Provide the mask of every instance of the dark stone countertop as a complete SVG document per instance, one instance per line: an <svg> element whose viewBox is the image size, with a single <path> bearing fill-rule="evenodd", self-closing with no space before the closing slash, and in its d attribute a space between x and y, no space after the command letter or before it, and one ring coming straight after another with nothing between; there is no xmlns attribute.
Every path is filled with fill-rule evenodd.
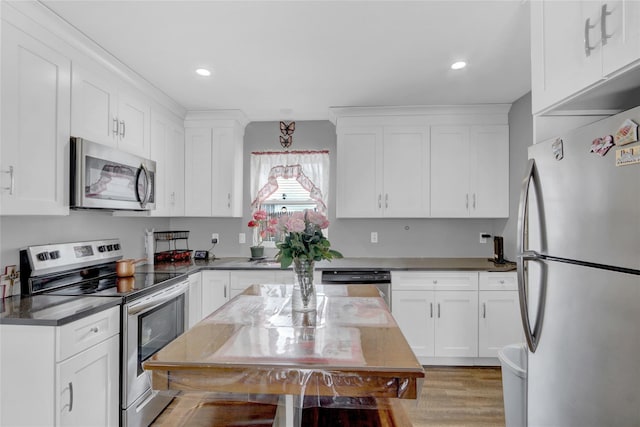
<svg viewBox="0 0 640 427"><path fill-rule="evenodd" d="M120 298L78 296L56 296L38 295L33 297L12 296L1 301L0 324L11 324L57 326L63 325L119 304ZM515 270L515 263L496 264L486 258L344 258L318 262L315 267L319 270L348 270L383 269L402 271L421 271L428 270L439 271L456 270L502 272ZM137 265L136 272L149 272L156 271L189 274L204 270L280 270L280 264L272 259L253 261L246 257L233 257L204 261L199 260L174 263Z"/></svg>
<svg viewBox="0 0 640 427"><path fill-rule="evenodd" d="M486 258L342 258L329 261L323 261L316 263L316 270L348 270L383 269L403 271L418 270L432 270L436 271L459 270L497 272L512 271L516 269L516 264L511 262L503 264L497 264ZM253 261L248 258L236 257L238 258L223 258L206 261L197 260L188 262L168 264L144 265L137 267L141 271L168 271L188 274L197 272L201 270L243 270L280 269L280 264L272 259Z"/></svg>
<svg viewBox="0 0 640 427"><path fill-rule="evenodd" d="M30 297L14 296L6 298L0 301L0 325L23 325L60 326L72 322L120 304L122 298L95 297L57 296L38 295Z"/></svg>

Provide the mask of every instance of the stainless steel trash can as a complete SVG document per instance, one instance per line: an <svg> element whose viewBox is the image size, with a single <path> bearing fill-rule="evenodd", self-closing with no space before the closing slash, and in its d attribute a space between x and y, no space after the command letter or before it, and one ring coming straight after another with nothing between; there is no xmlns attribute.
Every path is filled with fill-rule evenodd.
<svg viewBox="0 0 640 427"><path fill-rule="evenodd" d="M527 381L527 367L526 363L527 351L525 344L511 344L501 349L497 354L501 364L505 417L506 427L525 427L527 424L526 399Z"/></svg>

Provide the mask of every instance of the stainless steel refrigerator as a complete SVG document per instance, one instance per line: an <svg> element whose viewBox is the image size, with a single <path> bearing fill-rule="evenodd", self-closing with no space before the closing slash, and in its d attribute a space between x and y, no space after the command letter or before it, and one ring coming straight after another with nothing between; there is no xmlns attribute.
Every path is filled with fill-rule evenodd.
<svg viewBox="0 0 640 427"><path fill-rule="evenodd" d="M640 150L638 142L612 147L602 156L607 135L615 136L628 118L640 124L640 106L530 147L528 172L522 184L518 225L518 277L523 326L529 350L527 356L527 418L529 427L536 426L640 426L640 163L634 163L634 158Z"/></svg>

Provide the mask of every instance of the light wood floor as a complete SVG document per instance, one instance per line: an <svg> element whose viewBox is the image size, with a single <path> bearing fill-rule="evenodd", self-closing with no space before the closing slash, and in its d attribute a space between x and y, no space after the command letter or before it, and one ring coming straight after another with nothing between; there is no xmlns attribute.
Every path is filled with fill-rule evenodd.
<svg viewBox="0 0 640 427"><path fill-rule="evenodd" d="M414 427L428 427L447 426L472 427L505 426L501 377L501 371L499 367L425 367L426 377L420 398L416 401L401 401ZM166 427L171 424L169 415L173 409L180 411L173 402L158 419L152 425Z"/></svg>
<svg viewBox="0 0 640 427"><path fill-rule="evenodd" d="M456 426L476 426L480 427L497 426L505 426L501 377L500 367L425 367L426 377L421 396L418 401L402 401L415 427Z"/></svg>

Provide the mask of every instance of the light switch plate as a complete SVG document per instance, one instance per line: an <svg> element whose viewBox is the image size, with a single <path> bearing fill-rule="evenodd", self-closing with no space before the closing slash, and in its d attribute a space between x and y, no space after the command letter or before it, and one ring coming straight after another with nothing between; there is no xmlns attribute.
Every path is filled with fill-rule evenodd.
<svg viewBox="0 0 640 427"><path fill-rule="evenodd" d="M239 233L239 244L245 244L246 242L246 234L244 233Z"/></svg>

